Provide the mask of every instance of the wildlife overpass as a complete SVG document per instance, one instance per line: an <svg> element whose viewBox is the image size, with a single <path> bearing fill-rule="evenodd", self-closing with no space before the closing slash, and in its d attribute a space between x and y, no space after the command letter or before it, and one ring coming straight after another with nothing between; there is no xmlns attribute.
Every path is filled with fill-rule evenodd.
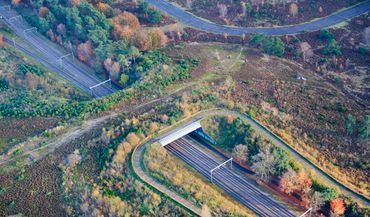
<svg viewBox="0 0 370 217"><path fill-rule="evenodd" d="M232 163L232 159L221 162L213 156L207 153L200 148L200 143L188 135L195 131L199 131L202 127L200 123L201 119L197 119L166 134L157 140L158 142L171 153L184 161L208 179L214 184L220 187L237 200L260 216L277 217L283 216L290 217L297 216L290 208L273 199L272 195L257 188L247 179L236 173L230 166Z"/></svg>

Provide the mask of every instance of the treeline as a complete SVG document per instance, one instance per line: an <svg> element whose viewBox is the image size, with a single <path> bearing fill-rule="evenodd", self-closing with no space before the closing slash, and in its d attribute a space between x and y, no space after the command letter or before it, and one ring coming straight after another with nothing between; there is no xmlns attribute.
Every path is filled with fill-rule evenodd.
<svg viewBox="0 0 370 217"><path fill-rule="evenodd" d="M280 57L284 56L287 52L296 55L301 55L298 47L294 47L290 45L288 45L279 37L270 36L266 36L262 34L254 34L249 41L250 45L260 48L264 52L268 54L273 55ZM342 54L341 47L337 41L336 41L334 36L329 30L325 29L320 31L319 35L319 39L326 43L324 49L322 49L321 53L326 56L341 56ZM298 38L293 38L292 43L296 44L300 42Z"/></svg>
<svg viewBox="0 0 370 217"><path fill-rule="evenodd" d="M136 58L144 51L160 48L166 45L168 39L161 29L153 28L147 30L141 28L138 18L130 12L122 11L118 9L112 9L109 4L103 2L99 2L90 3L84 0L71 0L67 1L57 0L37 0L35 1L23 0L12 2L18 7L30 7L37 16L27 16L26 18L30 24L37 27L40 32L46 35L52 40L67 48L75 51L78 59L93 67L99 72L107 71L111 78L121 82L122 85L126 85L127 75L128 68L135 63ZM155 23L162 21L162 15L157 11L147 6L147 4L142 3L139 8L144 17L148 17L149 21ZM121 79L122 73L125 76Z"/></svg>
<svg viewBox="0 0 370 217"><path fill-rule="evenodd" d="M27 61L18 56L10 47L4 47L0 49L0 96L0 117L11 117L20 118L40 116L44 117L48 117L52 116L67 119L78 116L84 110L88 97L75 89L58 80L53 77L46 71L42 68Z"/></svg>
<svg viewBox="0 0 370 217"><path fill-rule="evenodd" d="M370 115L366 115L361 119L356 119L356 117L351 114L348 114L344 119L344 126L346 135L349 136L355 137L361 140L369 140L370 132Z"/></svg>
<svg viewBox="0 0 370 217"><path fill-rule="evenodd" d="M260 179L268 183L273 183L272 180L278 180L278 186L281 191L300 200L302 205L308 208L312 207L314 212L318 214L330 214L330 216L336 216L345 214L345 216L367 216L370 210L365 208L359 208L357 203L352 200L341 195L338 191L323 184L315 177L303 169L302 166L285 151L274 145L269 141L256 135L253 129L241 119L230 116L222 116L220 117L212 117L202 123L202 125L208 134L217 142L217 146L231 155L236 159L243 164L250 165L252 169Z"/></svg>

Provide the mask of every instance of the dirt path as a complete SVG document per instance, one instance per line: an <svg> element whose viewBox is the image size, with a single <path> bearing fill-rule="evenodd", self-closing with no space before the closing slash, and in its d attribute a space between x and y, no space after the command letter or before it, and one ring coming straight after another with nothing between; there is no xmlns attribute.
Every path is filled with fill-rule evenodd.
<svg viewBox="0 0 370 217"><path fill-rule="evenodd" d="M29 164L36 161L40 159L48 154L52 153L56 148L62 145L70 142L79 137L83 135L87 132L100 126L110 119L117 117L119 113L112 112L107 115L98 118L85 121L80 125L69 129L67 132L50 139L44 140L40 140L36 139L32 141L23 143L20 148L23 147L27 147L23 151L23 153L13 156L14 151L8 153L1 156L0 166L3 166L4 164L12 162L22 158L26 157L24 164ZM47 144L37 148L32 148L39 146L40 143L45 143Z"/></svg>
<svg viewBox="0 0 370 217"><path fill-rule="evenodd" d="M117 110L108 113L96 118L84 121L79 125L68 129L63 133L54 137L50 138L39 137L35 137L25 142L15 146L10 150L6 153L0 156L0 168L13 162L21 160L23 165L27 165L35 162L39 160L47 155L51 153L57 148L64 144L66 144L84 135L88 132L92 130L100 127L109 121L113 119L118 117L120 113L126 112L130 113L139 112L142 110L146 110L154 105L164 101L166 101L175 96L180 94L193 86L195 84L190 84L171 91L160 98L156 98L146 102L141 102L136 105L129 105L129 107L124 107ZM18 154L13 154L17 150L21 150L22 152Z"/></svg>

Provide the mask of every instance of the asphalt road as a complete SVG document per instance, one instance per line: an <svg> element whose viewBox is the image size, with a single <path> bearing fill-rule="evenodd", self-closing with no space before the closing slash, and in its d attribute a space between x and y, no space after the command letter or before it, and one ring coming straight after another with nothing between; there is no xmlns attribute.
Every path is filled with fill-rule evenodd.
<svg viewBox="0 0 370 217"><path fill-rule="evenodd" d="M16 48L20 50L58 74L79 88L83 91L96 97L102 97L110 94L116 91L117 89L108 83L101 85L91 89L90 88L102 82L99 78L94 75L94 71L86 66L82 63L74 59L73 55L67 55L71 53L66 51L63 48L53 43L48 39L39 33L29 25L22 19L17 12L12 9L4 7L0 7L0 14L5 22L18 36L22 38L31 45L39 52L37 53L33 52L25 46L16 43ZM11 41L10 44L14 44Z"/></svg>
<svg viewBox="0 0 370 217"><path fill-rule="evenodd" d="M256 188L245 179L238 175L231 169L225 166L223 166L213 172L213 183L224 189L229 194L260 216L277 217L293 217L297 216L278 202L271 198L271 196L264 192ZM210 170L218 166L221 162L219 162L211 156L203 152L203 151L196 147L195 141L188 136L185 136L165 146L166 149L183 160L202 174L209 179L211 179Z"/></svg>
<svg viewBox="0 0 370 217"><path fill-rule="evenodd" d="M364 2L355 6L338 12L323 18L301 24L277 27L244 27L246 28L241 27L227 26L213 23L207 20L198 17L170 3L166 0L145 0L161 11L166 13L188 26L203 31L218 34L226 34L230 36L242 36L249 33L259 33L272 36L291 35L307 32L311 32L323 29L353 18L366 12L370 11L370 0Z"/></svg>

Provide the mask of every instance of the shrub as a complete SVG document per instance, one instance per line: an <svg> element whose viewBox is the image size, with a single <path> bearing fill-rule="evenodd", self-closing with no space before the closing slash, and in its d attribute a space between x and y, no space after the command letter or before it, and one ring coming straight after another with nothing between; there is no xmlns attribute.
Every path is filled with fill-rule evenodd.
<svg viewBox="0 0 370 217"><path fill-rule="evenodd" d="M329 39L323 51L323 54L328 55L335 55L337 56L342 55L341 48L341 47L337 42L335 39L331 39L330 41Z"/></svg>
<svg viewBox="0 0 370 217"><path fill-rule="evenodd" d="M321 30L320 33L320 39L330 41L330 40L334 40L334 36L329 30L325 29L323 30Z"/></svg>
<svg viewBox="0 0 370 217"><path fill-rule="evenodd" d="M361 55L367 55L369 53L368 49L364 47L360 47L359 50L358 50Z"/></svg>
<svg viewBox="0 0 370 217"><path fill-rule="evenodd" d="M260 47L262 47L262 50L266 53L280 57L284 55L285 51L285 45L283 41L280 38L276 37L267 37L261 34L257 34L253 36L250 41L250 44Z"/></svg>

